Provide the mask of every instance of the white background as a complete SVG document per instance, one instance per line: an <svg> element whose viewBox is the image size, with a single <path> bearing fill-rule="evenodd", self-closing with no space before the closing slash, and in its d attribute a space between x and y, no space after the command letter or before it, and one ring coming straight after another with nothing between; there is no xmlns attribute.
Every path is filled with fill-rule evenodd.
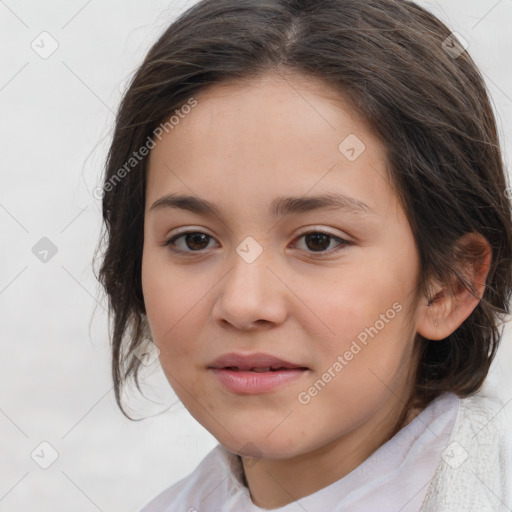
<svg viewBox="0 0 512 512"><path fill-rule="evenodd" d="M132 409L137 416L154 415L142 421L130 422L118 411L113 397L105 305L92 272L91 261L101 227L100 201L91 192L101 181L102 167L122 89L152 43L171 21L193 2L153 0L143 2L112 0L107 2L75 0L69 2L4 0L0 2L1 71L0 78L0 148L2 186L0 190L1 254L0 278L1 334L0 382L0 512L135 511L160 491L190 472L217 441L191 418L172 393L156 362L145 388L153 402L131 401ZM441 2L422 2L469 42L469 51L483 72L494 102L506 156L512 153L512 30L512 0L450 0ZM507 333L487 386L506 401L512 399L512 348L507 325ZM30 455L45 440L60 454L48 469L41 469ZM44 60L31 47L32 41L40 41L44 30L59 44L56 51ZM44 264L31 250L45 236L56 246L57 253ZM51 40L46 38L45 48L50 48ZM154 416L172 405L165 413Z"/></svg>

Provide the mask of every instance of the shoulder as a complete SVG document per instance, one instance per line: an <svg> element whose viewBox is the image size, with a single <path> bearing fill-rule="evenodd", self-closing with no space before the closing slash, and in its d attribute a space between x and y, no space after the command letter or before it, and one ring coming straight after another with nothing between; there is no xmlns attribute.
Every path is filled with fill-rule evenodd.
<svg viewBox="0 0 512 512"><path fill-rule="evenodd" d="M225 476L226 472L230 471L231 460L227 452L221 445L217 445L202 460L192 473L169 487L143 506L139 512L168 512L179 510L185 512L195 510L193 505L197 502L201 500L201 496L206 496L219 486Z"/></svg>
<svg viewBox="0 0 512 512"><path fill-rule="evenodd" d="M510 486L512 479L512 446L510 434L510 417L505 409L507 404L494 397L478 393L470 397L459 399L459 410L450 440L442 452L442 459L431 484L421 512L434 512L455 511L496 512L500 510L509 510L512 505L512 498Z"/></svg>

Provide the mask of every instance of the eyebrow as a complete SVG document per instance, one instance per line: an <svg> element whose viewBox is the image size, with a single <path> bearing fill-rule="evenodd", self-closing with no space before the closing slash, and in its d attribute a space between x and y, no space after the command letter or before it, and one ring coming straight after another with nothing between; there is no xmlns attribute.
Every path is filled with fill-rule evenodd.
<svg viewBox="0 0 512 512"><path fill-rule="evenodd" d="M341 194L331 193L322 194L322 195L307 197L279 197L273 200L270 211L273 216L303 213L321 209L326 210L339 210L357 214L377 214L367 205L361 201ZM188 195L167 194L156 200L150 207L150 211L155 211L169 209L180 209L203 215L214 215L222 219L222 213L220 208L214 204L206 200L194 196Z"/></svg>

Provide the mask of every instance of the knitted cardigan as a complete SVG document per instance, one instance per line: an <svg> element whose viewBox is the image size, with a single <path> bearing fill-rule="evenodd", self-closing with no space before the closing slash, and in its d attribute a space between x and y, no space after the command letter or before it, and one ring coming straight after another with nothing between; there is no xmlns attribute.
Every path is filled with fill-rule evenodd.
<svg viewBox="0 0 512 512"><path fill-rule="evenodd" d="M460 400L458 413L450 441L442 454L442 460L429 487L420 512L512 512L512 425L507 418L505 408L510 401L504 404L493 398L478 394Z"/></svg>

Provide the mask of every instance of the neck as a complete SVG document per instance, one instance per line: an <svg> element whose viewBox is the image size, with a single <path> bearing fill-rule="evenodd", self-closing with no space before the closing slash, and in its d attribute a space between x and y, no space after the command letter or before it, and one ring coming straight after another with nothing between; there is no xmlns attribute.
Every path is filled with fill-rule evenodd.
<svg viewBox="0 0 512 512"><path fill-rule="evenodd" d="M403 416L403 402L393 405L375 417L346 434L315 450L286 459L277 459L263 458L254 463L254 459L242 457L245 482L250 491L252 501L255 505L268 509L281 507L320 490L349 474L397 432L396 419ZM401 428L408 424L421 411L416 410L405 413Z"/></svg>

